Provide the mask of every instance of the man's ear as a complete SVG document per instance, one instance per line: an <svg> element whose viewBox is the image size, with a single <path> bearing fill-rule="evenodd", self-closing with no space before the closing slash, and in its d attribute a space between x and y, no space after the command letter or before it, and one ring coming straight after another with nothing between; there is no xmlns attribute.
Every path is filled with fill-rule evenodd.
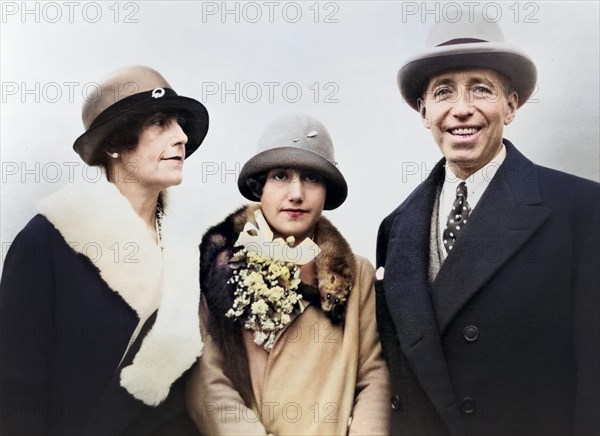
<svg viewBox="0 0 600 436"><path fill-rule="evenodd" d="M425 103L423 99L419 98L417 101L418 109L422 119L422 122L425 128L430 129L430 123L426 115L426 110Z"/></svg>
<svg viewBox="0 0 600 436"><path fill-rule="evenodd" d="M507 106L508 110L505 117L504 125L509 125L515 118L518 105L518 95L516 92L512 92L511 94L507 96Z"/></svg>

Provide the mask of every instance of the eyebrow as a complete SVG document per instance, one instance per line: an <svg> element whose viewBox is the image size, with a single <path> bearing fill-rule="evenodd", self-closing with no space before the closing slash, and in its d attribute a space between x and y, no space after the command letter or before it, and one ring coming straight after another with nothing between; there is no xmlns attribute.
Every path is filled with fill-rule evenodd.
<svg viewBox="0 0 600 436"><path fill-rule="evenodd" d="M479 76L475 76L468 79L468 81L464 85L471 86L475 84L482 83L494 88L498 87L494 83L489 80ZM430 84L429 89L433 89L439 86L444 85L454 85L458 82L450 78L441 78L435 80Z"/></svg>

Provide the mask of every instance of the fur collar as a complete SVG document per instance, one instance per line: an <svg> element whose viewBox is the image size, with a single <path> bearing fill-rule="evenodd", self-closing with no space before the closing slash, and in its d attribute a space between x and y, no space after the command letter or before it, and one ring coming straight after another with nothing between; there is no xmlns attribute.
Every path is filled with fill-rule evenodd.
<svg viewBox="0 0 600 436"><path fill-rule="evenodd" d="M105 180L94 183L68 186L45 199L38 205L38 211L54 225L66 241L75 251L88 257L98 269L101 277L137 314L141 322L145 321L160 304L155 323L145 337L132 363L121 371L120 383L131 395L149 405L156 406L166 398L173 382L192 365L201 352L202 344L199 329L198 309L199 305L198 268L198 247L184 240L185 235L177 236L177 228L173 232L169 227L169 220L166 212L162 224L163 253L144 223L115 185Z"/></svg>
<svg viewBox="0 0 600 436"><path fill-rule="evenodd" d="M233 254L234 244L247 221L254 221L254 212L260 205L254 204L239 209L229 216L224 221L212 228L203 236L201 245L200 282L203 294L210 312L210 320L207 324L208 333L226 358L223 363L223 370L249 408L257 404L253 391L241 323L233 321L224 315L233 305L235 287L227 283L233 272L227 263ZM328 220L321 217L316 226L313 240L322 250L314 262L319 289L316 293L315 303L320 305L334 323L343 322L348 295L355 282L356 272L355 260L348 243ZM313 301L312 296L308 300Z"/></svg>
<svg viewBox="0 0 600 436"><path fill-rule="evenodd" d="M356 267L354 257L348 243L334 226L326 218L321 217L315 227L313 240L319 247L321 251L315 262L316 277L322 310L336 323L342 322L345 315L345 306L356 277ZM232 271L223 268L233 252L233 245L248 220L255 224L254 213L261 205L253 204L241 208L226 218L224 222L210 229L203 238L201 249L202 256L201 265L201 277L206 275L207 268L214 268L230 275ZM215 292L220 295L209 295L217 300L230 305L223 309L223 314L230 308L233 301L233 296L229 291L225 297L220 288L214 289L201 283L203 292L210 294Z"/></svg>

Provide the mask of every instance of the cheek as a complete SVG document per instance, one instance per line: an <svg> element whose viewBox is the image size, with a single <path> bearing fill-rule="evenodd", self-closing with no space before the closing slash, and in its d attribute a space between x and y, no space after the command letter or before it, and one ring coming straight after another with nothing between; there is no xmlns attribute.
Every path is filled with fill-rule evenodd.
<svg viewBox="0 0 600 436"><path fill-rule="evenodd" d="M264 185L261 197L260 198L261 206L266 217L269 218L267 215L271 215L273 210L276 208L277 198L277 190L272 188L274 187L268 183Z"/></svg>
<svg viewBox="0 0 600 436"><path fill-rule="evenodd" d="M326 189L324 185L320 185L309 192L310 198L310 202L313 207L318 209L322 212L326 197Z"/></svg>

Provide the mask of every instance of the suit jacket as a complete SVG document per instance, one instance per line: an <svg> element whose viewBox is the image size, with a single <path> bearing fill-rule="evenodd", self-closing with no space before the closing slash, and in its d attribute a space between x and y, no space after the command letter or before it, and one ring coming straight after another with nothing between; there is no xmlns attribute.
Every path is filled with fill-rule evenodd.
<svg viewBox="0 0 600 436"><path fill-rule="evenodd" d="M384 278L376 283L378 328L391 377L392 434L429 435L537 435L598 434L599 396L599 264L599 214L600 184L535 165L505 139L507 156L476 207L432 284L428 279L429 247L432 208L444 179L444 160L440 161L426 180L391 214L382 221L378 236L377 265L385 267Z"/></svg>

